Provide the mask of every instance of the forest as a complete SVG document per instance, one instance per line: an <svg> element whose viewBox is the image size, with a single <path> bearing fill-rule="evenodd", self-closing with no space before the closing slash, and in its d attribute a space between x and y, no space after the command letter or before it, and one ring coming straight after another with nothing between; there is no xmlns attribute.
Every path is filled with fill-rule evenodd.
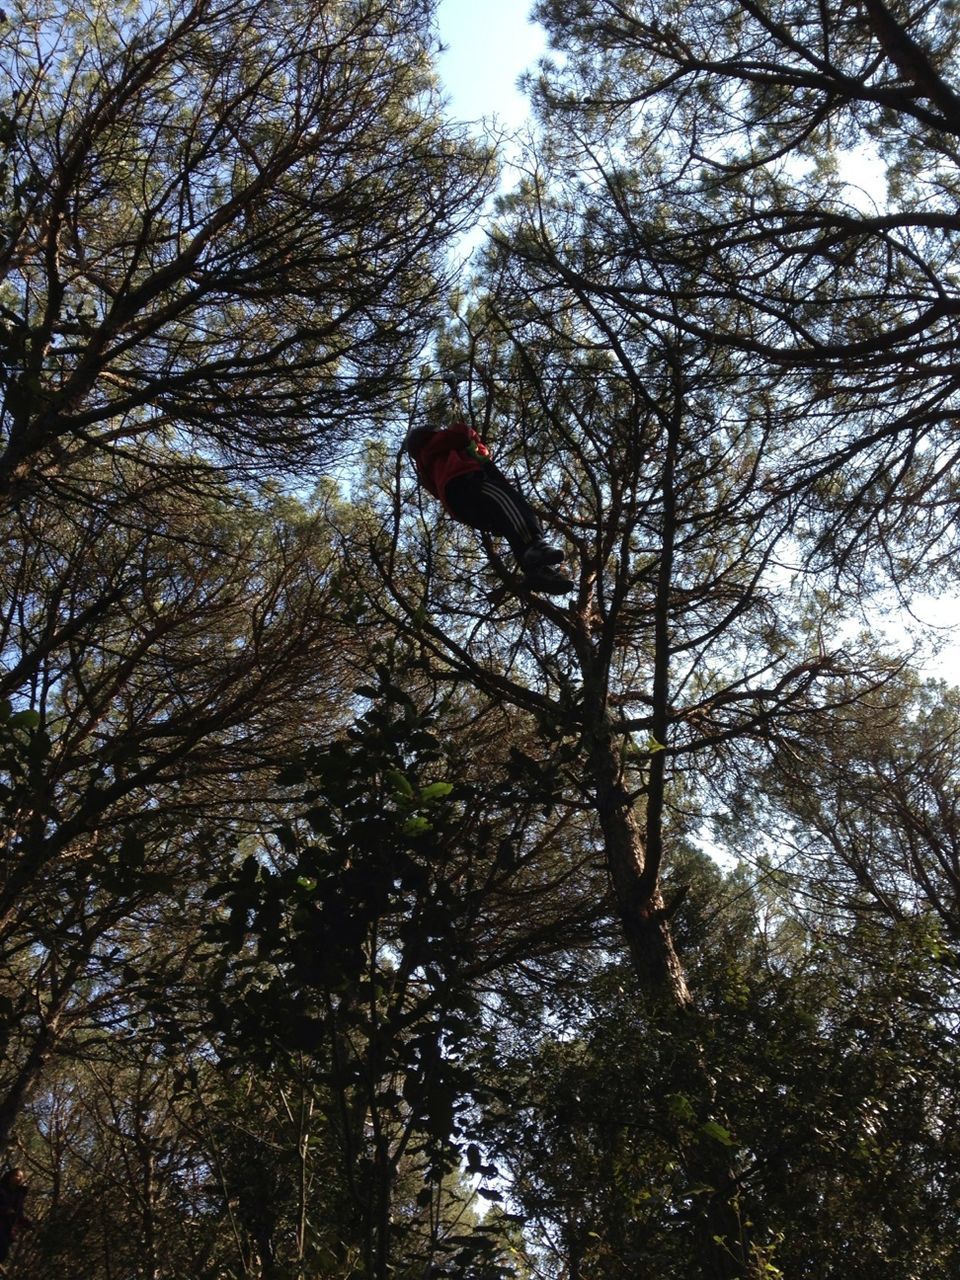
<svg viewBox="0 0 960 1280"><path fill-rule="evenodd" d="M436 0L3 0L0 33L0 1128L4 1168L23 1171L25 1217L0 1185L0 1273L17 1280L940 1280L960 1274L960 691L948 681L955 630L960 475L960 4L934 0L536 0L550 52L524 81L532 122L521 149L453 113L439 81ZM452 519L418 481L403 440L458 415L483 439L564 552L573 590L563 599L525 588L503 542ZM441 378L459 378L459 409Z"/></svg>

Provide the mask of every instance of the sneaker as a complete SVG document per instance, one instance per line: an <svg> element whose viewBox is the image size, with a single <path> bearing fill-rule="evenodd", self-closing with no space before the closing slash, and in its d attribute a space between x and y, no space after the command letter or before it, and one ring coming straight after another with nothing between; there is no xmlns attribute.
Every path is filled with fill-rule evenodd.
<svg viewBox="0 0 960 1280"><path fill-rule="evenodd" d="M520 558L522 568L529 573L535 573L544 567L555 566L563 562L564 556L562 551L550 545L541 537L529 544L524 550Z"/></svg>
<svg viewBox="0 0 960 1280"><path fill-rule="evenodd" d="M548 565L540 569L527 573L522 580L520 585L528 590L556 595L565 595L574 591L575 585L571 579Z"/></svg>

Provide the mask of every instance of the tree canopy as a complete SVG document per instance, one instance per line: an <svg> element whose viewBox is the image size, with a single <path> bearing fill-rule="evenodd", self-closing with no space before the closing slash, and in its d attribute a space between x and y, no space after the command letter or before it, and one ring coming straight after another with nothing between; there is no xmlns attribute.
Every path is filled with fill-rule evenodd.
<svg viewBox="0 0 960 1280"><path fill-rule="evenodd" d="M957 1268L959 866L958 690L925 668L922 631L891 641L883 613L954 589L957 20L953 4L866 0L834 10L771 0L551 0L536 6L553 50L527 82L534 127L491 207L497 148L452 119L436 80L434 15L429 2L173 0L120 8L16 2L0 16L0 1131L9 1163L27 1170L31 1227L17 1233L7 1273L218 1280L569 1280L943 1277ZM574 592L562 601L528 589L499 541L453 521L418 483L401 445L407 430L457 414L475 429L566 551ZM485 235L465 274L451 268L458 236L481 218ZM459 410L440 391L443 369L462 379ZM883 176L884 191L857 186L856 164Z"/></svg>
<svg viewBox="0 0 960 1280"><path fill-rule="evenodd" d="M24 483L55 482L85 458L141 456L158 463L157 446L171 440L233 470L266 474L315 467L360 413L372 413L396 397L398 372L422 346L443 292L443 252L452 234L470 219L489 186L489 154L439 116L430 68L428 12L422 3L258 4L213 0L173 4L162 1L126 12L114 6L16 3L5 16L0 57L7 83L3 125L2 337L4 373L0 481L7 496Z"/></svg>

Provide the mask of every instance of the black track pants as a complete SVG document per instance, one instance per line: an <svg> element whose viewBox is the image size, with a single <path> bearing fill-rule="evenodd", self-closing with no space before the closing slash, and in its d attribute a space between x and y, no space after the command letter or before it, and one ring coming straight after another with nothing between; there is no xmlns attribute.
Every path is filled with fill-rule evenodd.
<svg viewBox="0 0 960 1280"><path fill-rule="evenodd" d="M493 464L487 463L481 471L457 477L448 483L445 493L446 505L454 518L481 531L504 537L508 542L515 556L519 557L530 542L544 537L538 519L530 505Z"/></svg>

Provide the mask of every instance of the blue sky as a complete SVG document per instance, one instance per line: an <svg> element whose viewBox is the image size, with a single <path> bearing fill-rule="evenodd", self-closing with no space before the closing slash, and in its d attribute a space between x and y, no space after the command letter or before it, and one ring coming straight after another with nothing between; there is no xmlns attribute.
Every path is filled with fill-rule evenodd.
<svg viewBox="0 0 960 1280"><path fill-rule="evenodd" d="M441 40L450 48L439 60L439 71L451 103L451 115L463 120L497 117L500 124L513 128L522 124L527 114L526 101L516 88L516 80L523 71L533 66L546 47L544 30L527 19L533 0L440 0L438 7L438 24Z"/></svg>

